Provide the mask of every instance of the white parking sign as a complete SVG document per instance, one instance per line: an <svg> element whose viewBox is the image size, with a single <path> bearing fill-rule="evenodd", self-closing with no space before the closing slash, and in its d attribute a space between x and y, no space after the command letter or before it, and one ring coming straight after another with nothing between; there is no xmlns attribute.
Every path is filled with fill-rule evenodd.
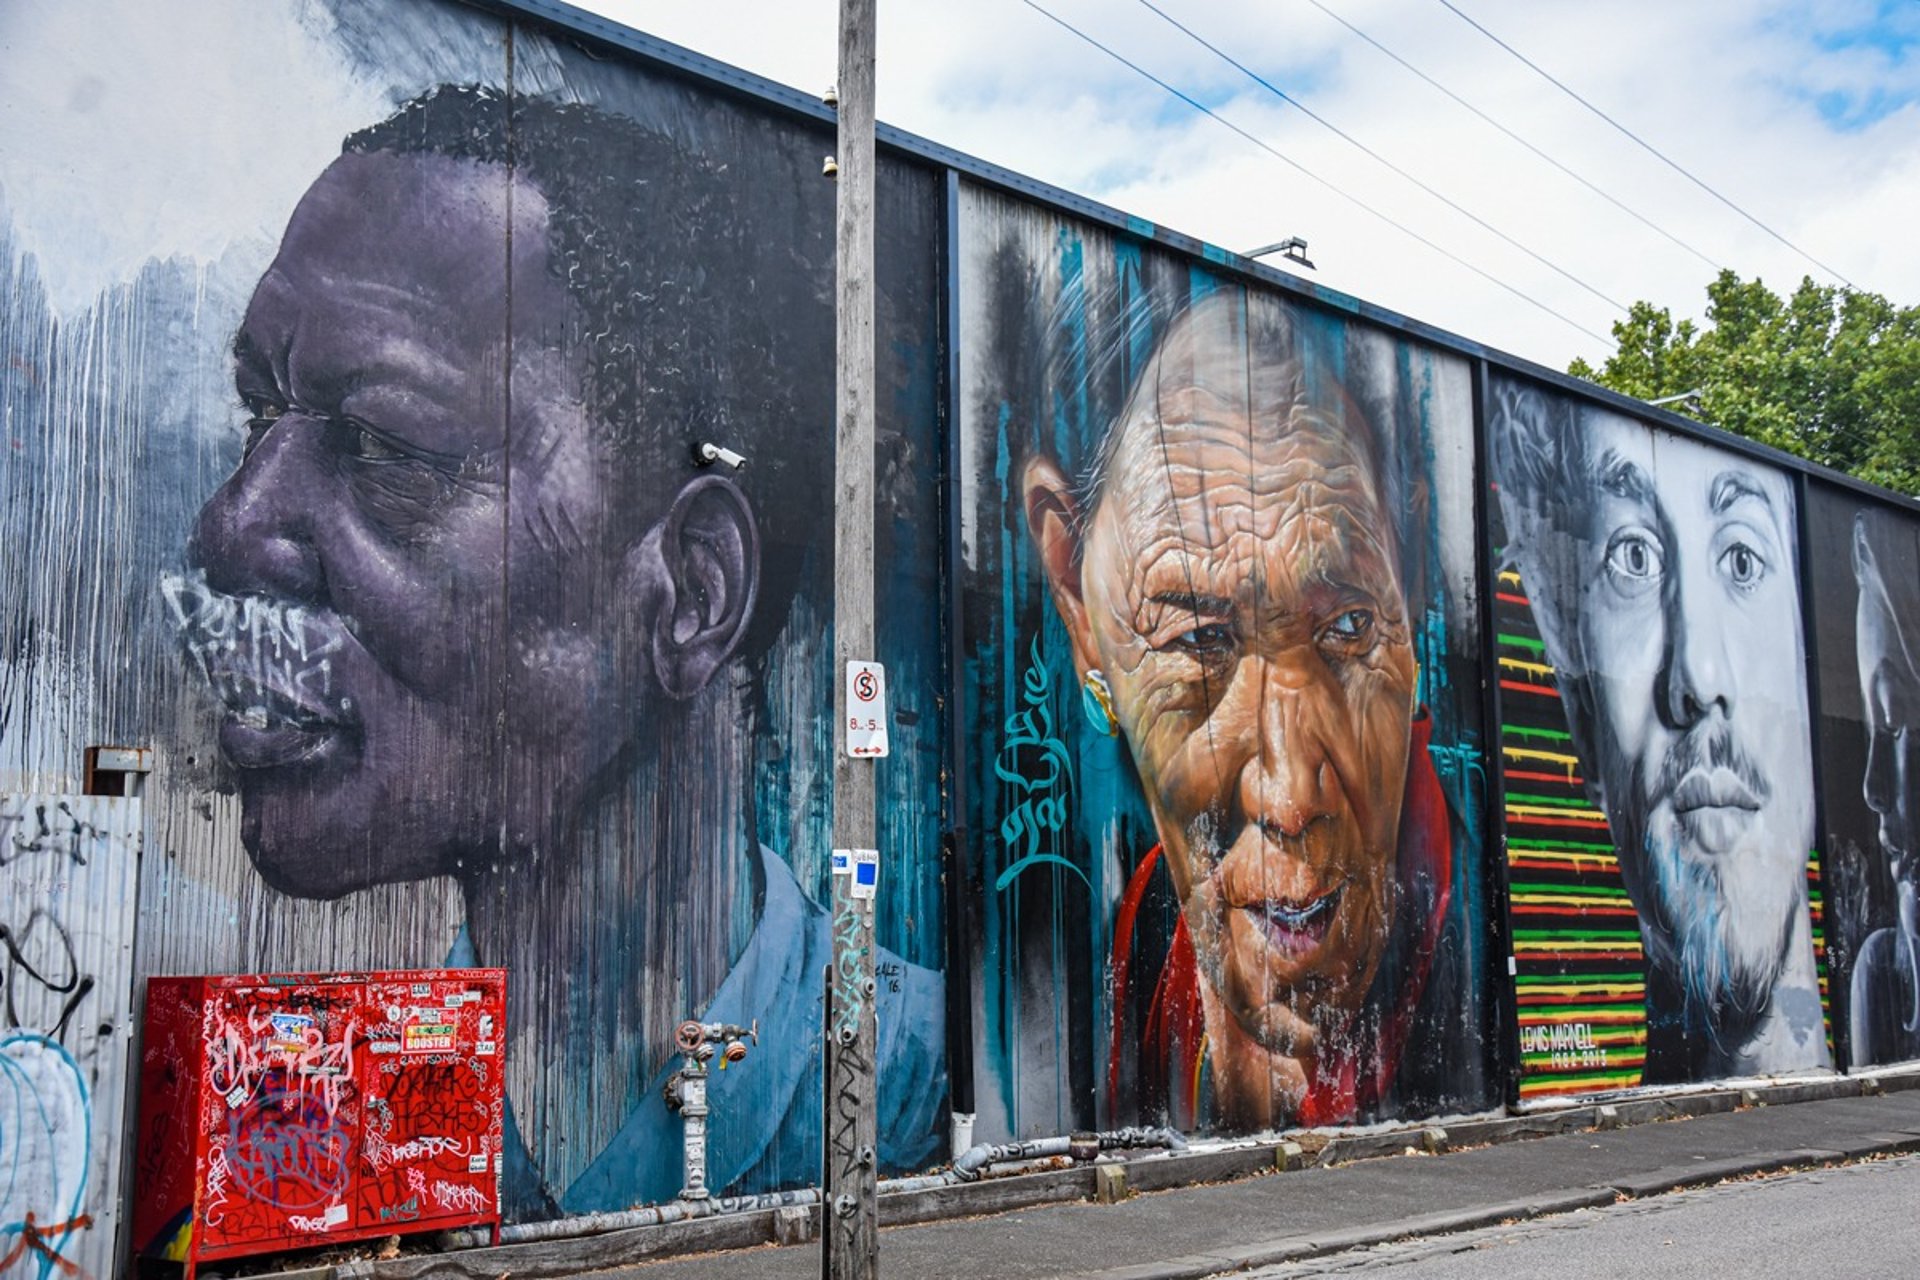
<svg viewBox="0 0 1920 1280"><path fill-rule="evenodd" d="M884 673L882 666L874 662L850 662L847 667L845 716L848 755L860 758L884 757L889 753Z"/></svg>

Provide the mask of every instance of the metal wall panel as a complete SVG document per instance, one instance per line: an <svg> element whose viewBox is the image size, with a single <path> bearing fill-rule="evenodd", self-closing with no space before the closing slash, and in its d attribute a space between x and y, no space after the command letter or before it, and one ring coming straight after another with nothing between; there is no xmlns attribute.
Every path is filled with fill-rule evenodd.
<svg viewBox="0 0 1920 1280"><path fill-rule="evenodd" d="M121 1204L117 1193L132 1016L133 935L141 837L141 801L131 798L11 793L0 795L0 1275L9 1279L59 1274L112 1275Z"/></svg>

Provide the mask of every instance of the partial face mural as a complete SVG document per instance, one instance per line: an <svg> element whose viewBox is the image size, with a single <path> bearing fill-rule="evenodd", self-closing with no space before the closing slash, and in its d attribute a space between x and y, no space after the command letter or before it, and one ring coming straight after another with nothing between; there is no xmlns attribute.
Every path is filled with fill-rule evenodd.
<svg viewBox="0 0 1920 1280"><path fill-rule="evenodd" d="M1821 776L1830 877L1828 904L1837 1009L1843 1011L1848 1062L1859 1067L1920 1057L1920 869L1916 865L1916 820L1920 820L1920 762L1915 756L1920 714L1920 518L1820 484L1809 488L1809 529L1813 611L1822 624L1818 652Z"/></svg>
<svg viewBox="0 0 1920 1280"><path fill-rule="evenodd" d="M682 1184L680 1120L662 1099L678 1023L690 1017L759 1027L749 1060L712 1079L707 1178L716 1191L759 1192L818 1179L821 982L832 949L825 897L831 814L831 504L833 187L817 173L822 134L457 5L290 8L281 33L355 110L264 226L256 255L163 279L174 246L156 229L141 288L88 301L129 347L101 378L125 404L32 403L36 457L86 456L85 433L103 419L137 435L159 410L182 405L184 449L144 442L142 484L192 498L178 511L125 510L160 564L100 552L104 591L143 601L131 625L67 635L33 592L7 606L7 712L90 741L151 743L161 755L147 798L169 856L146 863L143 972L271 972L482 964L507 968L505 1204L520 1219L605 1210L671 1198ZM943 1141L946 1095L939 866L938 529L897 515L936 507L936 178L887 160L876 249L885 348L879 367L879 591L910 608L879 639L897 712L879 830L889 869L878 900L880 1164L923 1168ZM98 646L70 661L143 673L96 707L46 707L62 645ZM34 317L65 333L30 278L9 318L8 349L30 350ZM71 274L88 256L42 234L9 270ZM159 341L184 333L202 365L188 395ZM43 771L75 744L51 736L5 747ZM700 439L746 456L744 472L696 467ZM249 57L218 41L180 55L202 70ZM215 124L183 111L178 145L199 147ZM83 525L71 541L104 547L118 528Z"/></svg>
<svg viewBox="0 0 1920 1280"><path fill-rule="evenodd" d="M1068 353L1038 370L1038 388L995 387L1001 406L973 406L1005 423L1007 452L1024 455L1008 494L1022 542L1005 564L1030 565L1047 607L1002 642L1030 659L1022 698L1058 677L1069 692L1047 702L1078 722L1080 777L1112 776L1114 794L1057 795L1066 772L1048 774L1055 807L1035 810L1031 775L999 765L1013 807L986 829L1031 836L1034 816L1052 819L1060 863L1077 868L1075 840L1135 832L1107 892L1087 907L1113 921L1102 977L1114 1004L1104 1049L1106 1114L1248 1130L1383 1112L1398 1081L1474 1094L1475 1068L1449 1080L1413 1046L1435 1028L1476 1033L1459 1008L1428 1000L1430 985L1451 985L1466 958L1446 944L1477 887L1471 840L1455 840L1461 820L1437 774L1421 659L1447 664L1436 560L1425 515L1430 474L1397 468L1386 451L1404 430L1432 449L1451 424L1412 415L1399 387L1353 368L1372 354L1322 319L1268 296L1227 287L1155 294L1144 266L1121 253L1111 295L1074 295L1098 286L1084 259L1028 264L1043 273L1038 308L1056 286L1052 340ZM1017 755L1041 705L1005 725ZM1052 403L1058 417L1016 424L1007 415ZM1083 357L1102 341L1118 366L1092 371ZM1024 875L1014 840L998 888ZM1446 371L1420 361L1416 376L1445 388ZM1028 324L1032 317L992 316L986 324Z"/></svg>
<svg viewBox="0 0 1920 1280"><path fill-rule="evenodd" d="M1504 555L1524 587L1565 716L1585 794L1605 820L1622 885L1637 915L1646 968L1646 1080L1691 1080L1823 1065L1827 1055L1808 913L1807 866L1813 846L1813 793L1792 491L1784 474L1731 453L1654 432L1618 415L1553 401L1544 393L1502 383L1490 419L1494 479L1504 521Z"/></svg>
<svg viewBox="0 0 1920 1280"><path fill-rule="evenodd" d="M508 436L502 380L472 376L472 370L503 367L507 351L505 258L497 251L512 208L523 262L517 274L528 311L559 317L566 301L543 263L547 215L541 195L521 184L509 201L506 170L441 157L374 154L337 160L301 201L236 338L236 394L248 413L241 464L200 511L189 558L202 577L182 592L191 642L227 707L219 742L240 783L246 846L267 879L291 893L331 897L376 881L454 871L459 851L480 846L500 820L499 806L405 803L428 777L490 773L497 740L481 726L499 699L500 673L482 667L494 650L470 639L498 635ZM389 854L379 859L340 856L364 843L374 815L401 817ZM315 671L255 651L296 627ZM282 627L221 645L244 610L281 615ZM574 449L591 438L575 421Z"/></svg>
<svg viewBox="0 0 1920 1280"><path fill-rule="evenodd" d="M1886 512L1862 511L1853 522L1853 565L1857 592L1855 657L1860 689L1860 712L1866 728L1867 751L1860 796L1876 819L1877 835L1895 885L1903 934L1920 934L1920 905L1916 905L1916 882L1920 880L1916 823L1920 818L1920 761L1914 757L1920 743L1920 586L1914 569L1912 523Z"/></svg>

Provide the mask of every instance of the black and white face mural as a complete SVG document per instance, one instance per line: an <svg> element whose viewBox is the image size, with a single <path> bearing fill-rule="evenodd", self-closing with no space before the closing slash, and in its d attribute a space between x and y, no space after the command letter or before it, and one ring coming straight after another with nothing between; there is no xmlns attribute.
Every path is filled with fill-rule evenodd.
<svg viewBox="0 0 1920 1280"><path fill-rule="evenodd" d="M1814 799L1799 594L1794 493L1785 474L1737 454L1649 429L1630 418L1497 379L1489 415L1490 465L1505 531L1504 560L1522 580L1560 694L1588 797L1605 818L1626 892L1637 915L1645 960L1646 1082L1698 1080L1824 1065L1829 1062L1809 909L1807 867L1814 840Z"/></svg>
<svg viewBox="0 0 1920 1280"><path fill-rule="evenodd" d="M1809 549L1813 616L1819 621L1818 672L1822 782L1830 880L1828 902L1837 1008L1845 1012L1848 1063L1858 1067L1920 1057L1920 832L1920 518L1824 485L1809 488Z"/></svg>

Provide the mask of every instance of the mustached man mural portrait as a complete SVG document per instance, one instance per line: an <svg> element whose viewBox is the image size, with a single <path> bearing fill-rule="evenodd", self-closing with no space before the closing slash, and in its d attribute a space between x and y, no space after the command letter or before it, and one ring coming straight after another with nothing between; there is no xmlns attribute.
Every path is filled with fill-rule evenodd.
<svg viewBox="0 0 1920 1280"><path fill-rule="evenodd" d="M142 971L260 971L484 964L508 969L506 1205L524 1219L670 1199L681 1186L681 1124L662 1098L678 1023L694 1016L759 1028L747 1060L713 1077L707 1180L718 1191L755 1192L818 1179L822 978L831 950L824 895L831 826L831 566L833 186L819 172L825 130L731 103L457 5L289 5L240 22L229 42L291 42L342 85L328 153L280 177L285 203L259 211L265 257L206 269L199 294L153 280L123 305L130 341L118 409L68 424L51 408L42 458L95 419L138 433L158 406L187 405L176 448L143 437L180 508L132 516L156 554L124 561L136 624L117 632L130 664L168 697L121 692L84 740L152 742L168 751L148 799L169 858L149 859L142 898L157 914ZM939 649L931 605L881 638L902 722L886 775L879 1004L880 1164L922 1168L941 1146L947 1102L936 849L938 708L926 700ZM881 590L935 598L937 532L893 519L897 508L932 506L934 180L897 164L881 172L880 293ZM150 345L184 332L198 345L193 384ZM10 678L62 638L43 628L8 654ZM746 456L745 470L694 465L702 439ZM59 238L44 232L28 268L57 275ZM182 57L258 60L215 44ZM164 260L172 244L158 225L145 255Z"/></svg>
<svg viewBox="0 0 1920 1280"><path fill-rule="evenodd" d="M1730 451L1661 433L1614 413L1501 379L1489 414L1490 466L1504 528L1503 566L1516 575L1540 638L1538 671L1550 677L1573 749L1564 768L1592 805L1593 825L1610 838L1618 879L1636 915L1644 968L1644 1082L1665 1083L1777 1072L1830 1064L1808 897L1815 807L1799 592L1795 496L1784 472ZM1561 823L1582 820L1572 804L1518 782L1509 786L1509 824L1558 803ZM1547 695L1502 686L1508 703Z"/></svg>
<svg viewBox="0 0 1920 1280"><path fill-rule="evenodd" d="M1474 624L1448 593L1465 570L1468 530L1435 519L1432 492L1466 480L1454 468L1471 432L1462 370L1265 293L1191 278L1098 236L1020 228L983 230L998 245L981 269L1008 301L1029 289L1046 321L1030 391L984 387L1000 438L974 441L1009 508L1000 614L974 642L1024 670L1015 689L998 690L1001 789L989 799L999 947L1031 958L1029 930L1097 938L1089 973L1064 965L988 999L1033 1003L1050 980L1064 1009L1087 1002L1081 1050L1099 1117L1246 1131L1395 1114L1406 1105L1465 1105L1482 1097L1481 898L1475 771L1458 769L1448 752L1474 737L1474 715L1451 684ZM1059 746L1050 760L1030 743L1043 713ZM1045 886L1041 919L1031 919L1028 895Z"/></svg>

